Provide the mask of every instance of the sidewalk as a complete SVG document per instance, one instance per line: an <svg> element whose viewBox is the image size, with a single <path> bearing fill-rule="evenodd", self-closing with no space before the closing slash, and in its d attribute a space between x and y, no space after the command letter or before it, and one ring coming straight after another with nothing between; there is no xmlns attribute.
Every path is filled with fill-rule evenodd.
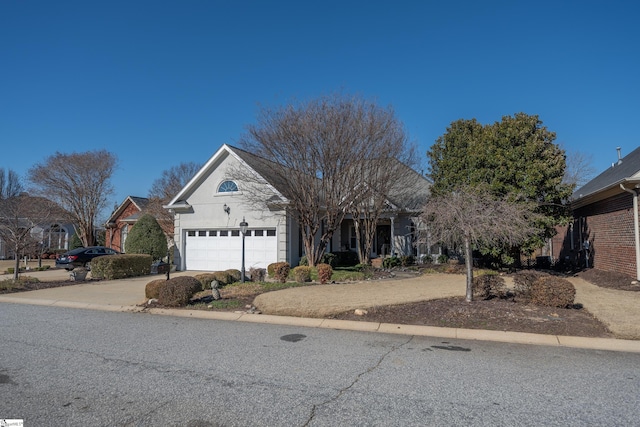
<svg viewBox="0 0 640 427"><path fill-rule="evenodd" d="M0 295L0 302L127 312L146 311L155 314L197 318L363 331L436 337L452 339L478 340L632 352L640 352L640 341L632 340L640 338L640 293L601 289L578 278L571 279L577 291L576 302L581 303L596 317L607 325L616 335L627 339L588 338L509 332L433 327L301 317L294 315L255 314L175 309L146 309L137 306L145 301L144 290L146 283L161 276L146 276L135 278L89 283L10 294ZM405 279L380 282L364 282L342 285L322 285L287 289L273 293L260 294L256 299L256 305L273 304L278 301L280 309L284 307L299 309L300 316L319 316L338 309L361 308L375 299L380 299L388 304L410 302L451 296L464 295L464 276L438 275L439 277ZM305 292L305 301L315 301L301 307L300 292ZM170 276L198 274L196 272L177 272Z"/></svg>

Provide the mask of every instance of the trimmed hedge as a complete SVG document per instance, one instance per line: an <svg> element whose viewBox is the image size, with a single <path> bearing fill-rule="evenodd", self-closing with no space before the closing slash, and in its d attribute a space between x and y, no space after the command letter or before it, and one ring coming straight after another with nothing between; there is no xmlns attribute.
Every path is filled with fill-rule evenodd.
<svg viewBox="0 0 640 427"><path fill-rule="evenodd" d="M296 282L301 283L303 283L311 281L311 267L305 266L298 266L293 269L293 274Z"/></svg>
<svg viewBox="0 0 640 427"><path fill-rule="evenodd" d="M165 279L157 279L148 283L145 287L145 297L148 299L158 299L159 297L159 290L162 284L168 280Z"/></svg>
<svg viewBox="0 0 640 427"><path fill-rule="evenodd" d="M544 273L533 270L526 270L513 274L514 287L514 292L517 299L527 302L531 301L531 288L533 283L540 278L549 275L546 273Z"/></svg>
<svg viewBox="0 0 640 427"><path fill-rule="evenodd" d="M219 282L219 286L222 287L237 281L228 271L217 271L209 273L204 273L196 275L195 278L201 282L203 290L211 289L211 283L215 280Z"/></svg>
<svg viewBox="0 0 640 427"><path fill-rule="evenodd" d="M224 271L229 274L231 276L231 280L228 284L241 281L242 274L240 270L236 269L229 269Z"/></svg>
<svg viewBox="0 0 640 427"><path fill-rule="evenodd" d="M202 284L195 277L187 276L180 276L162 282L158 287L158 302L162 305L169 307L178 307L187 305L190 299L198 292L202 290Z"/></svg>
<svg viewBox="0 0 640 427"><path fill-rule="evenodd" d="M574 305L575 295L575 288L568 280L555 276L546 273L530 270L520 272L514 275L515 295L517 301L544 306L563 308Z"/></svg>
<svg viewBox="0 0 640 427"><path fill-rule="evenodd" d="M564 308L574 304L575 294L575 287L568 280L553 276L546 276L538 279L532 284L530 294L530 300L533 304L552 307Z"/></svg>
<svg viewBox="0 0 640 427"><path fill-rule="evenodd" d="M280 283L285 283L288 277L290 271L290 267L289 263L285 262L274 263L269 265L270 268L271 266L273 271L273 275Z"/></svg>
<svg viewBox="0 0 640 427"><path fill-rule="evenodd" d="M94 258L91 262L91 270L93 278L112 280L130 277L149 275L151 271L152 257L146 254L119 254L115 255L107 255Z"/></svg>

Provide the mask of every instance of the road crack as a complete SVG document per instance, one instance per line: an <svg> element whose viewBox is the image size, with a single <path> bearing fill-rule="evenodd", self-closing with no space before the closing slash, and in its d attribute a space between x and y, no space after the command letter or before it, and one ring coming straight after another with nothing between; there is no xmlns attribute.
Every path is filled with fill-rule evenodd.
<svg viewBox="0 0 640 427"><path fill-rule="evenodd" d="M395 346L392 346L386 353L382 354L375 364L357 375L351 383L337 392L336 395L318 404L313 404L309 417L303 426L309 426L314 419L318 408L340 399L343 395L356 385L364 376L369 374L377 369L384 361L387 357L399 349L409 344L414 338L414 336L410 336L405 342Z"/></svg>

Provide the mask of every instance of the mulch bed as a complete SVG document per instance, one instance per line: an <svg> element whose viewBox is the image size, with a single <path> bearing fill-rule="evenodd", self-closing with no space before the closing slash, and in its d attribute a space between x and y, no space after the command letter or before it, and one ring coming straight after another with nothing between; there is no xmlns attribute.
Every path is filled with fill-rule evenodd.
<svg viewBox="0 0 640 427"><path fill-rule="evenodd" d="M497 330L543 334L591 337L613 337L609 330L586 310L580 307L570 308L553 308L519 303L505 299L495 299L466 302L464 297L455 297L414 303L370 308L365 315L359 316L352 311L339 314L331 317L336 319L365 321L398 324L431 326L455 328Z"/></svg>

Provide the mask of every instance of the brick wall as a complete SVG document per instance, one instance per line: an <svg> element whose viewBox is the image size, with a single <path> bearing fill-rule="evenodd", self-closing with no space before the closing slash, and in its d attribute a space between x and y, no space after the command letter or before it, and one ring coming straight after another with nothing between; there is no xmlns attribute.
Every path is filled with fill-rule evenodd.
<svg viewBox="0 0 640 427"><path fill-rule="evenodd" d="M603 270L623 273L635 278L636 274L633 199L632 194L624 193L581 208L574 212L575 220L573 230L576 246L580 245L580 233L585 239L587 235L591 245L591 263L594 268ZM565 235L564 245L563 249L567 250L568 234Z"/></svg>
<svg viewBox="0 0 640 427"><path fill-rule="evenodd" d="M115 228L108 229L107 236L107 240L106 245L120 252L124 252L121 241L122 228L127 224L120 220L129 217L134 214L139 212L139 210L133 203L129 203L122 212L119 217L115 219ZM130 231L132 224L128 225Z"/></svg>

